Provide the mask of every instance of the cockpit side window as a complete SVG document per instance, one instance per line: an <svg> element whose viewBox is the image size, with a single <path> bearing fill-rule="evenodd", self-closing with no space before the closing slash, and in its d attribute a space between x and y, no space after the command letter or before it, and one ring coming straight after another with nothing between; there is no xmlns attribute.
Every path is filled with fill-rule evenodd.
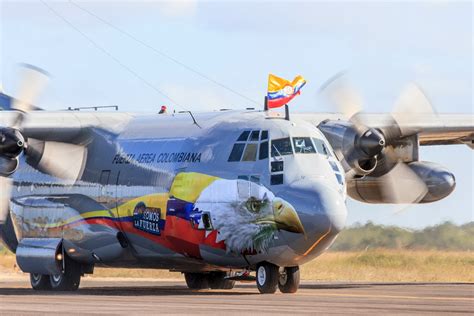
<svg viewBox="0 0 474 316"><path fill-rule="evenodd" d="M293 139L293 143L295 150L295 154L302 153L316 153L316 150L312 142L310 137L294 137Z"/></svg>
<svg viewBox="0 0 474 316"><path fill-rule="evenodd" d="M293 151L291 142L290 138L283 138L279 139L276 139L271 141L271 153L272 157L274 157L293 154Z"/></svg>
<svg viewBox="0 0 474 316"><path fill-rule="evenodd" d="M250 137L250 141L259 141L259 139L260 131L258 130L254 131L252 131Z"/></svg>
<svg viewBox="0 0 474 316"><path fill-rule="evenodd" d="M268 157L268 141L265 141L260 144L259 153L259 160L267 159Z"/></svg>
<svg viewBox="0 0 474 316"><path fill-rule="evenodd" d="M241 133L233 147L228 159L228 162L236 162L243 161L241 162L257 161L257 157L259 160L268 159L268 140L261 140L264 139L268 139L268 131L266 130L263 131L259 130L246 130Z"/></svg>
<svg viewBox="0 0 474 316"><path fill-rule="evenodd" d="M250 133L250 131L246 131L242 132L242 133L237 140L238 141L247 141Z"/></svg>
<svg viewBox="0 0 474 316"><path fill-rule="evenodd" d="M238 161L240 161L245 145L244 143L235 143L233 147L230 155L228 159L229 162Z"/></svg>
<svg viewBox="0 0 474 316"><path fill-rule="evenodd" d="M327 156L329 156L329 151L327 147L324 142L320 139L316 138L313 138L313 141L315 146L318 153Z"/></svg>

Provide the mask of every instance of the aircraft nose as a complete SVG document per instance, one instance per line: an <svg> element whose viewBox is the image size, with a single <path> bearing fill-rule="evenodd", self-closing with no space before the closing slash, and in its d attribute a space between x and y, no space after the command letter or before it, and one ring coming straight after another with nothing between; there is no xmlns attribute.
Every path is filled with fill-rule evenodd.
<svg viewBox="0 0 474 316"><path fill-rule="evenodd" d="M316 248L317 244L321 243L322 248L326 243L326 248L334 238L344 227L347 215L347 211L344 196L333 187L322 180L305 180L297 181L289 185L288 189L284 193L280 194L282 198L286 200L293 205L297 212L305 231L305 237L300 234L296 234L284 233L285 238L293 249L298 253L303 254L307 254Z"/></svg>

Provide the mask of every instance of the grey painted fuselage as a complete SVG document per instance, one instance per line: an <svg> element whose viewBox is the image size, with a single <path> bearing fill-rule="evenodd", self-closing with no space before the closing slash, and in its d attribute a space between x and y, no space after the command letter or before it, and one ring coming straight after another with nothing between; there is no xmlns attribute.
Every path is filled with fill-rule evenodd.
<svg viewBox="0 0 474 316"><path fill-rule="evenodd" d="M19 170L14 175L15 186L11 206L11 216L17 240L28 238L62 238L68 256L85 263L113 266L162 268L183 271L195 271L253 267L264 260L282 266L296 266L311 260L328 248L344 225L346 216L344 172L323 135L315 126L298 119L290 120L267 117L263 111L230 111L195 115L197 125L188 114L139 116L116 119L113 127L98 123L89 128L86 136L79 135L74 141L87 145L87 159L80 177L74 184L42 173L31 167L22 158ZM273 147L272 140L290 139L292 153L281 153ZM312 139L314 151L296 148L296 138ZM327 153L317 149L316 140L320 140ZM291 222L282 223L277 219L280 215ZM285 214L275 214L286 207ZM266 216L256 214L269 211ZM235 158L229 158L235 149Z"/></svg>

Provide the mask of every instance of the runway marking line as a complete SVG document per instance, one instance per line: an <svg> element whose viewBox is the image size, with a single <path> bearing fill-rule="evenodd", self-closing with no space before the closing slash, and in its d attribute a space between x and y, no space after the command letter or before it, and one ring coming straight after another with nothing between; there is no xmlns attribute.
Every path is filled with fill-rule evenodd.
<svg viewBox="0 0 474 316"><path fill-rule="evenodd" d="M298 293L297 295L310 296L322 296L343 297L347 297L370 298L382 298L403 299L424 300L439 300L462 301L469 301L474 302L474 298L452 297L429 297L413 296L391 295L386 295L352 294L348 294L326 293L317 292L313 294L302 293Z"/></svg>

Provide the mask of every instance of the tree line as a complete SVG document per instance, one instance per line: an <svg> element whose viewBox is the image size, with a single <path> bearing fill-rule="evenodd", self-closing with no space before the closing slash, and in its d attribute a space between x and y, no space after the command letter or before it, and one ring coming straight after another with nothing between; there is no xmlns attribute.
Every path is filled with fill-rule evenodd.
<svg viewBox="0 0 474 316"><path fill-rule="evenodd" d="M413 230L394 226L390 226L378 225L368 221L366 224L357 224L347 228L340 233L330 250L337 251L342 251L361 250L377 248L396 249L429 250L446 250L469 251L474 250L474 222L470 222L462 225L456 225L450 222L446 222L436 225L417 230Z"/></svg>

